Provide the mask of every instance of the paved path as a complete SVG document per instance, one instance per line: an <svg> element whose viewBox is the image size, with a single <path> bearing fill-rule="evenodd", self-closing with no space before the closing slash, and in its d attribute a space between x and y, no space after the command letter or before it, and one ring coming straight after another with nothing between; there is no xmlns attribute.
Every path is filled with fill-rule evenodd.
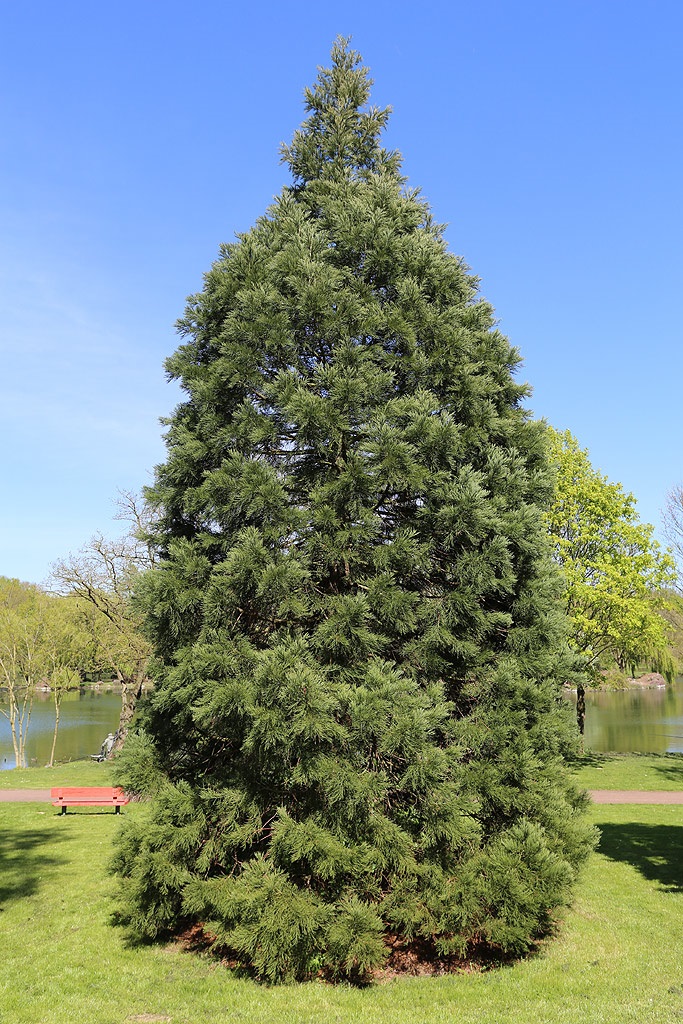
<svg viewBox="0 0 683 1024"><path fill-rule="evenodd" d="M10 789L4 790L0 789L0 802L50 802L51 794L50 789Z"/></svg>
<svg viewBox="0 0 683 1024"><path fill-rule="evenodd" d="M594 803L599 804L683 804L683 791L639 791L617 790L593 790L589 792Z"/></svg>
<svg viewBox="0 0 683 1024"><path fill-rule="evenodd" d="M651 791L605 790L592 790L588 793L595 804L683 804L683 791ZM50 789L0 789L0 802L50 802Z"/></svg>

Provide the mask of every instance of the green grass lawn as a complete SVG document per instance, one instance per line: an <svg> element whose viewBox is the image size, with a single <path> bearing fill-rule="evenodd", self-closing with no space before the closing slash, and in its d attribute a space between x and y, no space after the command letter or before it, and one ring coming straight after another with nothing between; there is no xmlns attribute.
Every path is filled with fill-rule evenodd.
<svg viewBox="0 0 683 1024"><path fill-rule="evenodd" d="M75 761L58 765L52 768L42 767L18 768L0 771L0 789L44 789L62 785L79 785L84 786L111 785L113 765L109 762L101 763L90 760L85 761ZM0 1024L4 1024L1 1016Z"/></svg>
<svg viewBox="0 0 683 1024"><path fill-rule="evenodd" d="M683 790L683 754L588 754L576 760L577 778L580 784L588 789Z"/></svg>
<svg viewBox="0 0 683 1024"><path fill-rule="evenodd" d="M529 1024L670 1024L683 1016L683 965L679 954L683 941L683 806L594 806L589 813L602 832L601 846L583 871L573 908L566 911L555 938L545 943L537 955L507 968L438 978L404 978L363 990L317 982L298 986L267 987L239 977L212 961L167 945L127 948L122 931L109 925L115 881L105 873L112 840L123 820L107 810L75 810L64 818L46 804L0 804L0 1024L120 1024L132 1021L170 1021L176 1024L319 1024ZM124 815L138 814L141 808L130 804Z"/></svg>

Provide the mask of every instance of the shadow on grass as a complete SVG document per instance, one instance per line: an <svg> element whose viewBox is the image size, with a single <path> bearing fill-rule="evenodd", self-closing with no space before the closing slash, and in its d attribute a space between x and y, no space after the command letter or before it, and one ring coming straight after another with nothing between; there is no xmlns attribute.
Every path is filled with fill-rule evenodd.
<svg viewBox="0 0 683 1024"><path fill-rule="evenodd" d="M0 832L0 910L8 903L33 895L55 869L66 863L66 858L56 856L55 847L71 837L40 829L22 830L18 831L2 828Z"/></svg>
<svg viewBox="0 0 683 1024"><path fill-rule="evenodd" d="M667 763L659 764L655 764L655 770L662 775L669 781L678 784L683 790L683 756L667 755Z"/></svg>
<svg viewBox="0 0 683 1024"><path fill-rule="evenodd" d="M587 752L570 759L569 763L571 768L576 770L589 767L593 768L598 767L602 767L616 758L614 754Z"/></svg>
<svg viewBox="0 0 683 1024"><path fill-rule="evenodd" d="M631 864L648 880L658 883L661 888L674 892L683 892L683 859L680 854L683 847L683 826L651 825L635 822L620 824L597 822L601 835L598 852L613 860Z"/></svg>
<svg viewBox="0 0 683 1024"><path fill-rule="evenodd" d="M61 810L56 810L54 816L62 819L87 816L101 816L105 815L110 817L121 818L125 815L126 811L121 811L119 815L112 811L112 807L107 805L100 809L83 807L69 808L66 814L62 814Z"/></svg>

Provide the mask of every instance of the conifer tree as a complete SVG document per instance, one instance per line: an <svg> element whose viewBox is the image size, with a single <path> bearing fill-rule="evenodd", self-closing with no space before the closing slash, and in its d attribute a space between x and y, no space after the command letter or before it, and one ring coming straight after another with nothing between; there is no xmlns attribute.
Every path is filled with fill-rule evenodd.
<svg viewBox="0 0 683 1024"><path fill-rule="evenodd" d="M304 977L321 967L338 976L360 977L385 961L389 937L455 955L482 944L508 951L525 951L563 901L593 838L563 760L575 740L558 687L570 670L557 582L541 513L552 493L543 428L522 408L527 389L513 378L520 357L500 333L463 260L451 255L426 203L401 177L399 155L380 144L389 111L368 106L370 81L358 55L339 39L315 86L305 93L308 118L283 153L294 179L252 229L224 247L179 325L185 341L166 365L187 396L168 423L168 456L150 496L160 513L154 539L163 557L140 593L155 651L156 686L121 764L122 781L153 794L144 817L126 825L114 865L123 877L122 918L141 939L159 936L196 921L265 979Z"/></svg>

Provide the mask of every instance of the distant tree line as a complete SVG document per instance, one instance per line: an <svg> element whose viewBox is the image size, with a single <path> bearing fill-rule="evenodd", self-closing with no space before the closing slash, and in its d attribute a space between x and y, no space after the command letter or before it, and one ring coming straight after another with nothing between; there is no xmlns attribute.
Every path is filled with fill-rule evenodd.
<svg viewBox="0 0 683 1024"><path fill-rule="evenodd" d="M63 695L87 678L115 679L120 689L122 704L114 752L122 748L142 690L148 680L147 667L151 649L141 630L141 619L133 601L134 587L140 573L155 566L154 551L141 539L149 512L144 503L130 493L122 493L119 504L120 518L129 519L129 532L114 541L97 534L80 551L55 563L47 588L0 577L0 695L5 695L0 712L9 722L17 767L26 764L26 746L36 686L49 687L55 706L55 722L50 764L54 762Z"/></svg>

